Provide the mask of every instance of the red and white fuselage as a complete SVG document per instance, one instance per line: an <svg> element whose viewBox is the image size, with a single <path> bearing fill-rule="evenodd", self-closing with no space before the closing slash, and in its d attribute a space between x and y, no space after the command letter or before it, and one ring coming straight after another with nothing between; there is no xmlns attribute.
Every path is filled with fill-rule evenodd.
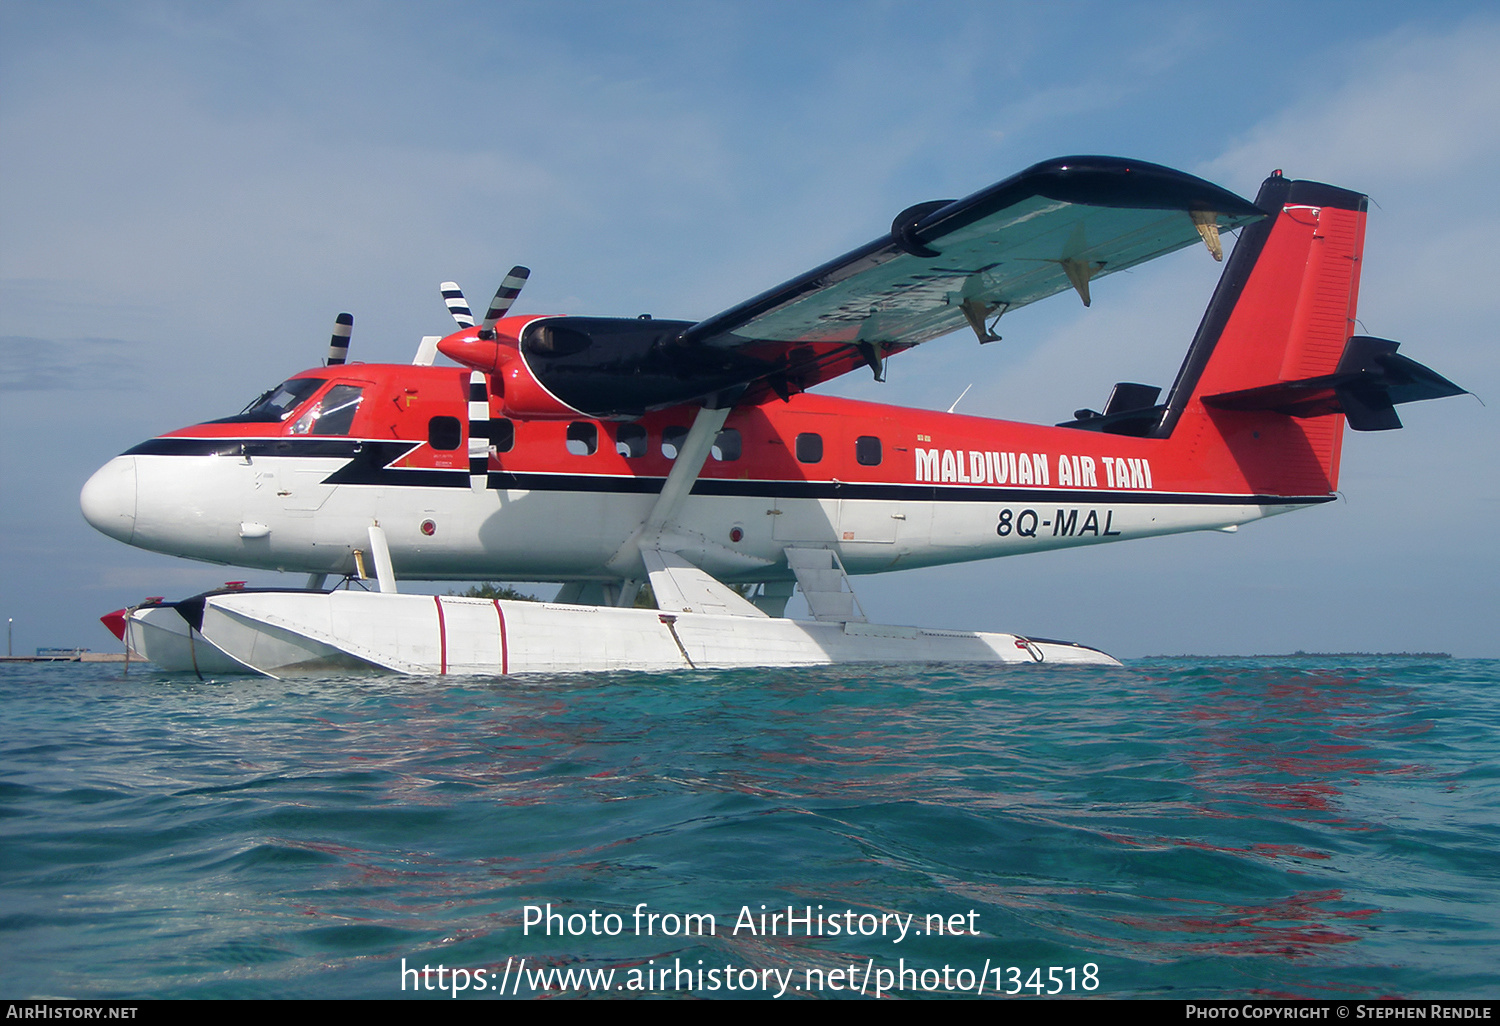
<svg viewBox="0 0 1500 1026"><path fill-rule="evenodd" d="M350 364L309 370L273 389L240 415L155 437L109 462L83 488L84 515L103 533L143 548L220 564L321 575L363 575L366 556L406 579L566 581L568 597L626 607L645 580L691 614L780 614L796 580L819 621L853 622L836 601L841 577L1207 529L1223 529L1335 498L1343 428L1399 427L1393 404L1460 391L1379 339L1353 335L1366 213L1364 196L1320 184L1268 178L1254 208L1181 174L1102 157L1044 165L965 200L905 210L884 239L704 322L491 315L493 330L465 327L436 345L461 367ZM1170 391L1123 382L1104 410L1049 427L814 395L805 388L866 364L881 374L885 359L965 320L983 342L1007 288L1020 299L1072 286L1087 303L1089 278L1110 266L1074 248L1085 232L1111 232L1120 267L1180 245L1195 227L1216 251L1215 213L1201 211L1198 195L1241 206L1242 235ZM714 582L757 585L755 610ZM1060 259L1025 256L1057 243ZM1132 207L1119 200L1120 181L1130 183ZM1007 257L979 266L991 246Z"/></svg>
<svg viewBox="0 0 1500 1026"><path fill-rule="evenodd" d="M114 459L91 480L82 496L86 515L99 530L137 547L234 566L336 575L351 573L372 521L384 528L398 576L418 579L599 580L645 577L641 565L617 556L648 517L695 411L666 410L629 423L566 418L509 422L508 451L490 454L486 489L472 490L466 447L434 448L427 429L432 417L465 418L468 371L433 367L357 365L310 371L298 377L324 382L306 403L343 384L367 390L347 437L290 435L290 425L209 424L172 432ZM717 578L730 582L790 579L782 552L789 544L834 547L851 575L1236 525L1331 498L1333 473L1308 472L1297 489L1259 490L1238 470L1226 448L992 420L805 394L733 411L675 522L679 552Z"/></svg>

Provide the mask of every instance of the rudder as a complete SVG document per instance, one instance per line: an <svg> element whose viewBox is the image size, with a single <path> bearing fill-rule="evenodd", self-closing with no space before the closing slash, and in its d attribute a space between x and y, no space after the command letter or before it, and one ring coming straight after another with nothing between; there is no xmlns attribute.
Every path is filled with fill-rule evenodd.
<svg viewBox="0 0 1500 1026"><path fill-rule="evenodd" d="M1315 415L1290 415L1265 405L1216 406L1219 396L1334 375L1354 329L1367 207L1365 195L1320 183L1288 180L1276 172L1263 183L1255 204L1272 216L1243 230L1169 395L1157 436L1185 433L1200 441L1205 432L1219 436L1246 482L1257 492L1280 495L1326 495L1336 489L1344 417L1341 412L1320 411Z"/></svg>

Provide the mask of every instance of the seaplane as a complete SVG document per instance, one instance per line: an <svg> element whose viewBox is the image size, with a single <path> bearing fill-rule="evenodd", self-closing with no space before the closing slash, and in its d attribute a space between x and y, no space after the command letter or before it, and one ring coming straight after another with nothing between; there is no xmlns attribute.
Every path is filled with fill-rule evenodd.
<svg viewBox="0 0 1500 1026"><path fill-rule="evenodd" d="M166 669L296 676L351 673L484 674L924 661L1114 664L1110 655L1080 644L1010 634L870 624L850 582L861 575L1239 525L1335 499L1343 432L1400 428L1396 405L1465 391L1397 351L1399 343L1354 332L1368 199L1355 191L1272 173L1251 202L1195 176L1138 160L1083 155L1046 161L962 199L923 202L902 210L875 240L705 320L510 313L530 271L514 267L479 320L454 282L440 287L458 331L422 339L411 365L348 363L353 317L340 314L325 365L291 376L234 415L151 438L105 464L81 490L83 516L102 533L137 547L206 562L308 575L304 588L225 588L174 603L157 598L105 618L132 649ZM850 372L884 377L890 360L951 333L991 343L1006 312L1067 292L1087 306L1099 279L1196 244L1225 266L1171 388L1121 381L1101 405L1043 425L818 395L815 387ZM561 582L551 603L403 593L401 581ZM807 619L783 615L796 588L806 598ZM647 583L656 608L636 608ZM1238 231L1225 262L1222 237Z"/></svg>

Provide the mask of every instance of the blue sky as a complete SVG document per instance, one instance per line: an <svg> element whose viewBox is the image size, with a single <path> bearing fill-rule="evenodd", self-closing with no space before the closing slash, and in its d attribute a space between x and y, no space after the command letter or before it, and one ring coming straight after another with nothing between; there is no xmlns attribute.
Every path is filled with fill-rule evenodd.
<svg viewBox="0 0 1500 1026"><path fill-rule="evenodd" d="M0 616L14 617L17 652L52 644L110 645L96 616L149 594L186 595L242 574L133 550L91 531L77 509L78 488L108 458L159 432L235 411L260 390L321 359L334 313L355 312L354 359L407 362L419 336L448 330L436 283L450 277L485 296L513 262L534 268L518 310L702 318L882 233L898 210L920 200L964 195L1049 156L1089 152L1132 156L1186 169L1249 196L1272 168L1369 192L1372 200L1360 313L1365 328L1480 395L1403 408L1405 431L1346 438L1341 502L1222 534L1193 535L863 579L860 600L876 619L1073 637L1120 654L1431 649L1500 657L1497 291L1487 254L1500 225L1495 179L1500 149L1500 12L1485 4L620 3L2 3L0 7L0 428ZM970 384L963 412L1051 422L1104 399L1113 380L1170 381L1219 270L1195 250L1098 283L1089 311L1060 298L1009 317L1001 346L946 338L892 365L890 383L840 382L841 394L944 409Z"/></svg>

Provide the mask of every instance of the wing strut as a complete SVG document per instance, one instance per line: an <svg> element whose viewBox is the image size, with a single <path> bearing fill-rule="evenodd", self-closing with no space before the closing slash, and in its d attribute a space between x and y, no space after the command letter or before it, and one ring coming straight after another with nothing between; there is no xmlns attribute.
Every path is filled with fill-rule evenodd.
<svg viewBox="0 0 1500 1026"><path fill-rule="evenodd" d="M731 406L720 409L700 409L681 447L656 503L644 524L633 548L659 548L665 530L673 522L700 475L715 440L731 412ZM615 560L622 554L617 552Z"/></svg>
<svg viewBox="0 0 1500 1026"><path fill-rule="evenodd" d="M673 551L670 531L702 470L713 444L732 409L727 406L721 409L700 408L657 500L638 533L616 552L608 564L622 569L637 557L644 565L660 610L764 617L766 613Z"/></svg>

